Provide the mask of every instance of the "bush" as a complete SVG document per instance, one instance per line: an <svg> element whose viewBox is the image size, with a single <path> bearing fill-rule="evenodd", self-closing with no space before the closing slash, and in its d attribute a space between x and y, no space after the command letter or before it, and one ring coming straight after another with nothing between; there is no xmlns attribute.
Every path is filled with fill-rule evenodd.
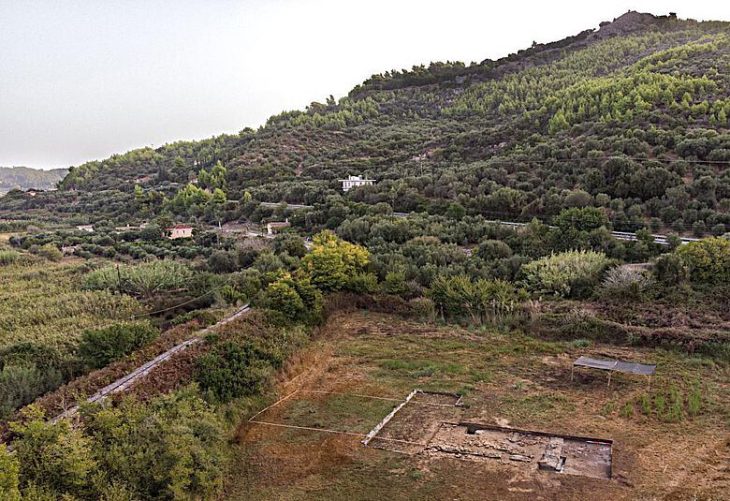
<svg viewBox="0 0 730 501"><path fill-rule="evenodd" d="M55 349L30 343L20 343L0 351L0 417L8 416L14 410L30 403L36 398L46 392L57 387L75 373L74 364Z"/></svg>
<svg viewBox="0 0 730 501"><path fill-rule="evenodd" d="M158 337L159 331L147 323L131 323L127 324L117 324L101 329L84 331L78 349L78 354L85 365L94 369L103 367L144 346Z"/></svg>
<svg viewBox="0 0 730 501"><path fill-rule="evenodd" d="M276 254L280 254L285 253L291 256L301 258L307 253L306 247L301 237L291 233L283 233L275 236L273 243L273 249Z"/></svg>
<svg viewBox="0 0 730 501"><path fill-rule="evenodd" d="M688 267L690 279L694 282L717 284L718 283L730 283L730 240L719 237L713 237L689 243L680 247L676 252Z"/></svg>
<svg viewBox="0 0 730 501"><path fill-rule="evenodd" d="M531 262L523 266L522 271L525 283L528 288L536 292L553 294L568 297L579 297L588 295L599 281L603 272L609 263L609 259L602 253L591 251L569 251L551 255Z"/></svg>
<svg viewBox="0 0 730 501"><path fill-rule="evenodd" d="M369 251L363 247L344 241L331 232L325 231L313 237L313 248L302 260L302 267L310 276L312 283L324 290L339 290L345 287L352 276L359 272L363 272L369 262Z"/></svg>
<svg viewBox="0 0 730 501"><path fill-rule="evenodd" d="M56 262L60 261L63 257L63 253L59 250L57 246L51 243L49 243L42 246L37 250L37 254L42 257L51 261Z"/></svg>
<svg viewBox="0 0 730 501"><path fill-rule="evenodd" d="M383 289L385 293L396 295L401 295L405 293L409 290L408 286L405 280L405 273L401 272L388 272L385 277L383 284Z"/></svg>
<svg viewBox="0 0 730 501"><path fill-rule="evenodd" d="M4 445L0 445L0 499L7 501L21 501L20 493L18 488L19 484L19 464L17 458L11 455Z"/></svg>
<svg viewBox="0 0 730 501"><path fill-rule="evenodd" d="M689 280L689 271L683 259L678 255L674 253L660 256L656 259L653 270L657 281L666 286L674 286L682 284Z"/></svg>
<svg viewBox="0 0 730 501"><path fill-rule="evenodd" d="M262 297L262 304L266 307L282 313L291 321L299 321L307 323L316 323L321 320L323 305L322 293L305 277L300 277L293 279L290 275L286 274L269 284Z"/></svg>
<svg viewBox="0 0 730 501"><path fill-rule="evenodd" d="M213 252L209 258L207 263L208 269L214 273L220 274L223 273L230 273L236 271L238 263L237 256L230 252L219 250Z"/></svg>
<svg viewBox="0 0 730 501"><path fill-rule="evenodd" d="M0 250L0 266L8 265L13 264L19 260L20 254L19 252L11 250Z"/></svg>
<svg viewBox="0 0 730 501"><path fill-rule="evenodd" d="M489 239L481 243L477 251L477 256L486 261L493 261L508 258L512 256L512 250L509 245L502 241Z"/></svg>
<svg viewBox="0 0 730 501"><path fill-rule="evenodd" d="M202 389L217 402L227 402L234 398L260 393L264 383L271 373L273 367L281 365L281 360L271 356L271 354L261 350L251 342L247 341L242 344L227 342L217 347L210 353L203 355L198 361L194 377Z"/></svg>
<svg viewBox="0 0 730 501"><path fill-rule="evenodd" d="M525 291L517 288L514 284L501 280L492 280L480 279L473 282L465 275L458 275L453 277L439 276L433 282L429 295L443 317L461 318L468 317L473 323L481 323L498 320L505 316L514 312L518 304L527 298Z"/></svg>
<svg viewBox="0 0 730 501"><path fill-rule="evenodd" d="M624 265L611 268L606 273L602 283L602 287L603 291L611 295L624 297L637 298L643 294L651 284L652 280L645 270L635 268L629 265Z"/></svg>
<svg viewBox="0 0 730 501"><path fill-rule="evenodd" d="M378 288L378 281L377 276L373 273L357 273L352 276L347 285L347 290L360 294L364 294L376 292Z"/></svg>
<svg viewBox="0 0 730 501"><path fill-rule="evenodd" d="M436 313L435 304L433 300L425 297L420 297L409 300L409 306L414 317L422 321L430 322L434 321Z"/></svg>

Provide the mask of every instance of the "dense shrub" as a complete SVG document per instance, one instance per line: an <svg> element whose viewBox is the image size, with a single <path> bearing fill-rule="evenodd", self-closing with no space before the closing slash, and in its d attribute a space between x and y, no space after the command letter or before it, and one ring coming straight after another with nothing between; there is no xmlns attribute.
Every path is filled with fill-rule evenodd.
<svg viewBox="0 0 730 501"><path fill-rule="evenodd" d="M307 250L301 237L291 233L283 233L276 236L273 242L273 248L276 254L286 253L291 256L301 258L306 254Z"/></svg>
<svg viewBox="0 0 730 501"><path fill-rule="evenodd" d="M144 346L158 337L159 331L147 323L137 323L117 324L101 329L84 331L78 349L79 356L85 365L92 368L100 368Z"/></svg>
<svg viewBox="0 0 730 501"><path fill-rule="evenodd" d="M19 464L17 458L9 453L4 445L0 445L0 499L8 501L20 501L19 480Z"/></svg>
<svg viewBox="0 0 730 501"><path fill-rule="evenodd" d="M17 262L20 257L20 253L16 251L10 250L4 250L0 249L0 266L13 264Z"/></svg>
<svg viewBox="0 0 730 501"><path fill-rule="evenodd" d="M424 297L412 298L408 303L413 316L417 319L423 321L430 322L435 319L436 309L434 301L429 298Z"/></svg>
<svg viewBox="0 0 730 501"><path fill-rule="evenodd" d="M480 323L497 321L514 312L519 303L528 298L523 290L518 288L512 283L501 280L492 280L480 279L473 281L466 275L458 275L453 277L439 276L433 282L429 294L442 317L448 317L457 319L465 317L476 323Z"/></svg>
<svg viewBox="0 0 730 501"><path fill-rule="evenodd" d="M42 500L71 499L129 500L136 499L215 499L220 495L226 458L223 424L193 389L187 389L143 403L128 397L115 406L85 405L81 410L83 418L77 427L66 420L48 422L39 410L28 408L21 423L13 423L12 430L18 435L14 443L19 470L18 483L24 499ZM2 482L7 470L1 468L6 462L0 452L0 494L4 494Z"/></svg>
<svg viewBox="0 0 730 501"><path fill-rule="evenodd" d="M378 291L378 277L373 273L355 273L350 279L346 287L347 290L360 294L372 293Z"/></svg>
<svg viewBox="0 0 730 501"><path fill-rule="evenodd" d="M261 304L266 307L282 313L292 321L298 321L306 323L316 323L321 319L323 308L323 301L322 294L317 288L313 286L308 277L301 276L293 278L288 274L284 274L278 279L268 285L262 296Z"/></svg>
<svg viewBox="0 0 730 501"><path fill-rule="evenodd" d="M63 254L55 244L49 243L42 246L37 250L37 254L42 257L49 260L55 262L59 261L63 258Z"/></svg>
<svg viewBox="0 0 730 501"><path fill-rule="evenodd" d="M281 360L248 340L240 344L229 342L223 343L199 358L194 376L201 388L217 402L226 402L234 398L258 393L274 368L281 364Z"/></svg>
<svg viewBox="0 0 730 501"><path fill-rule="evenodd" d="M0 417L4 417L10 414L13 410L30 403L40 395L60 385L76 372L75 364L70 358L62 356L60 352L53 348L32 343L20 343L0 351Z"/></svg>
<svg viewBox="0 0 730 501"><path fill-rule="evenodd" d="M655 261L653 269L654 275L658 282L666 286L672 286L679 285L689 280L689 270L683 259L676 253L660 255Z"/></svg>
<svg viewBox="0 0 730 501"><path fill-rule="evenodd" d="M568 251L563 253L555 254L533 261L523 266L522 270L524 282L528 288L536 292L552 294L569 297L577 297L589 294L598 283L610 260L602 253L591 251Z"/></svg>
<svg viewBox="0 0 730 501"><path fill-rule="evenodd" d="M347 242L339 238L331 232L323 232L313 237L313 248L302 260L302 267L310 276L312 283L323 290L339 290L345 287L353 275L363 271L369 262L369 251L363 247Z"/></svg>
<svg viewBox="0 0 730 501"><path fill-rule="evenodd" d="M714 237L686 244L677 249L677 253L688 267L691 280L695 282L708 283L730 283L730 240L719 237Z"/></svg>
<svg viewBox="0 0 730 501"><path fill-rule="evenodd" d="M227 251L218 250L213 252L207 261L208 269L214 273L230 273L236 271L238 267L238 260L236 255Z"/></svg>

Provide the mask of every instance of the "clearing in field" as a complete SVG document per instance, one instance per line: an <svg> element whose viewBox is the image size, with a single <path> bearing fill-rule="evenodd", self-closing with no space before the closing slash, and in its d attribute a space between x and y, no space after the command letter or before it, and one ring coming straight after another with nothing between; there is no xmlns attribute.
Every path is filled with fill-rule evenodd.
<svg viewBox="0 0 730 501"><path fill-rule="evenodd" d="M238 461L227 487L229 499L610 499L667 498L725 499L730 487L730 459L728 366L670 351L570 342L546 342L514 333L468 330L452 326L424 325L389 315L362 312L333 315L317 340L287 371L294 379L281 382L280 395L288 396L238 428ZM603 373L581 372L570 382L572 362L581 355L657 364L658 370L650 390L644 380L617 373L608 388ZM422 390L401 406L414 387Z"/></svg>

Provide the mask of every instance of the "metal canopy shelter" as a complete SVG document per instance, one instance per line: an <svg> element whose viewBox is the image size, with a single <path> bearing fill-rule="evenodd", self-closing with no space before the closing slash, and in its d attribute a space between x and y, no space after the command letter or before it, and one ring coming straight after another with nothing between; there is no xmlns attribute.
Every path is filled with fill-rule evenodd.
<svg viewBox="0 0 730 501"><path fill-rule="evenodd" d="M584 367L608 371L608 384L610 387L611 376L611 372L615 371L625 373L642 375L651 377L655 372L656 368L656 364L645 364L608 359L598 359L582 356L573 362L571 369L571 382L573 379L575 366Z"/></svg>

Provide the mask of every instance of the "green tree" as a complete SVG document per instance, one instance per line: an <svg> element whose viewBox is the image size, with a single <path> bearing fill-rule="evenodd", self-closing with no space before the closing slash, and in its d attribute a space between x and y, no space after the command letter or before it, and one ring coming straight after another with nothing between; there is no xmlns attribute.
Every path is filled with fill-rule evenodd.
<svg viewBox="0 0 730 501"><path fill-rule="evenodd" d="M720 237L713 237L686 244L678 248L676 252L688 268L691 281L707 283L730 283L730 240Z"/></svg>
<svg viewBox="0 0 730 501"><path fill-rule="evenodd" d="M302 268L309 276L313 284L325 291L338 290L343 289L354 275L365 270L369 262L369 253L365 248L342 240L330 231L324 231L313 238L313 248L302 260Z"/></svg>
<svg viewBox="0 0 730 501"><path fill-rule="evenodd" d="M608 219L603 210L593 207L583 207L585 208L572 207L561 211L559 215L554 218L553 223L564 232L573 230L589 232L601 227L608 227Z"/></svg>

